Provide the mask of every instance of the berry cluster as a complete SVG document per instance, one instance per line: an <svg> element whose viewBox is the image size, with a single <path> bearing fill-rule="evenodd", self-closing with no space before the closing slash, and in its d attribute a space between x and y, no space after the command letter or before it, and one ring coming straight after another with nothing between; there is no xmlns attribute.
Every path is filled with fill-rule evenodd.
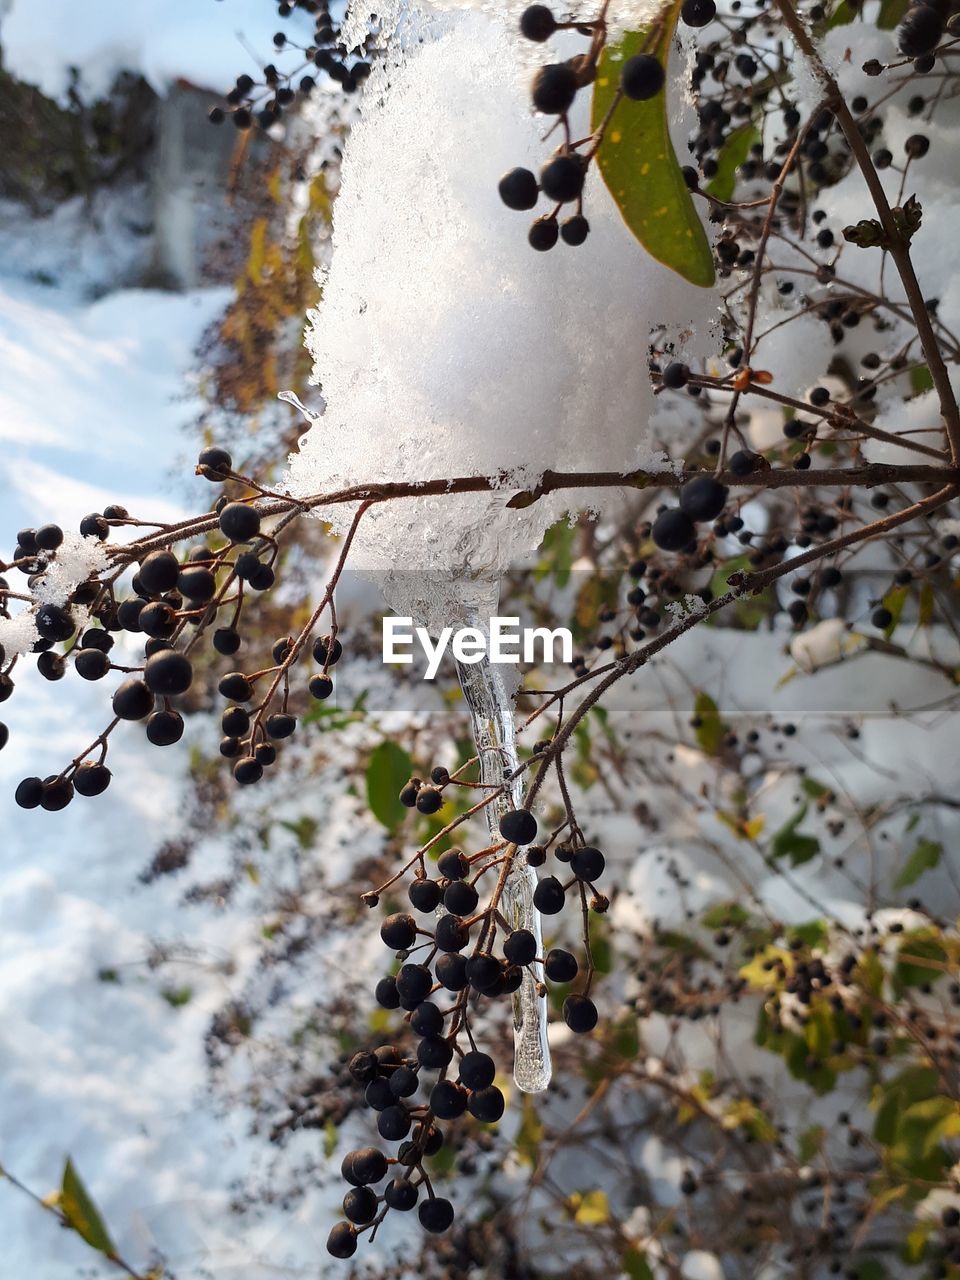
<svg viewBox="0 0 960 1280"><path fill-rule="evenodd" d="M534 220L528 234L529 244L540 252L553 248L559 239L572 246L583 245L589 233L589 224L583 213L583 191L588 168L600 145L613 111L597 132L576 142L572 138L569 114L580 90L592 84L596 76L598 62L606 42L606 28L603 16L593 21L557 21L549 7L536 3L525 10L520 19L520 33L532 42L543 43L560 30L574 30L591 38L588 51L563 61L544 65L536 72L531 85L532 107L542 115L556 117L565 138L541 168L539 178L526 168L512 168L500 179L499 194L509 209L526 212L536 208L541 192L554 207ZM665 74L659 59L643 52L629 58L623 64L614 108L623 97L637 101L652 99L664 90ZM716 15L714 0L686 0L680 17L690 26L703 26ZM559 222L564 206L574 206L574 211Z"/></svg>
<svg viewBox="0 0 960 1280"><path fill-rule="evenodd" d="M285 112L300 98L308 97L316 87L316 72L323 72L348 94L356 91L370 73L370 62L361 59L348 66L348 51L340 41L340 22L331 15L329 0L282 0L278 9L278 17L288 18L297 10L315 17L313 39L309 45L301 45L279 30L272 40L277 54L291 53L300 54L298 67L283 72L273 62L263 66L261 81L246 73L239 75L233 87L225 96L225 106L216 105L207 113L211 123L221 124L229 117L239 130L248 130L255 124L264 131L280 122Z"/></svg>
<svg viewBox="0 0 960 1280"><path fill-rule="evenodd" d="M213 650L230 657L242 647L239 623L247 599L274 586L279 544L265 529L254 497L235 500L220 497L209 521L215 542L194 546L182 559L165 546L149 550L133 562L132 595L118 596L117 581L131 553L115 548L119 570L81 582L64 604L42 603L33 612L38 638L33 646L39 672L47 680L63 679L71 665L80 679L98 681L117 671L125 677L112 694L113 721L88 749L55 776L23 778L15 793L18 805L55 811L64 808L75 795L101 795L112 776L105 763L109 736L121 721L143 721L147 740L158 747L177 743L184 731L181 701L194 683L192 652L201 635L210 631ZM233 775L240 785L255 784L278 758L278 744L296 732L297 720L289 709L290 669L304 650L323 610L322 605L299 637L283 636L273 644L273 665L250 673L234 669L219 678L218 692L232 703L223 713L220 753L233 761ZM10 566L26 575L31 588L43 581L65 536L58 526L21 530ZM312 655L319 668L306 682L310 697L327 700L334 690L330 670L343 655L331 606L334 630L313 640ZM80 535L106 541L111 527L136 525L122 506L111 506L83 518ZM212 482L241 481L226 450L211 446L200 453L197 472ZM128 667L112 660L116 635L145 636L142 665ZM9 696L14 686L9 671L0 672L0 701ZM0 726L0 747L8 737L6 726ZM6 582L0 578L0 590L10 595Z"/></svg>
<svg viewBox="0 0 960 1280"><path fill-rule="evenodd" d="M483 1124L497 1123L504 1113L505 1097L495 1083L495 1059L477 1048L473 1026L485 1003L511 997L520 988L525 968L541 966L548 982L568 986L580 976L581 968L573 953L557 947L540 957L533 933L510 927L499 908L506 870L521 846L530 865L543 866L550 851L572 873L565 883L555 875L539 880L534 903L544 916L560 913L569 892L596 912L606 911L607 900L594 888L606 865L602 852L577 840L558 842L555 835L536 846L538 823L527 809L515 809L500 817L498 842L469 856L458 847L448 848L437 857L435 877L427 875L424 846L412 861L407 896L412 911L394 911L381 922L380 936L400 964L396 973L379 979L374 996L381 1008L404 1011L404 1019L416 1038L416 1048L407 1054L393 1044L355 1054L349 1071L364 1090L365 1103L376 1112L380 1139L401 1144L394 1158L373 1147L351 1152L343 1160L342 1174L352 1187L342 1202L346 1220L331 1230L327 1249L338 1258L354 1254L361 1231L375 1230L390 1208L406 1212L417 1206L421 1225L430 1232L444 1232L454 1221L453 1205L434 1193L424 1161L445 1142L440 1122L452 1122L467 1114ZM432 771L430 785L415 777L400 791L403 804L433 814L443 802L442 791L461 780L440 767ZM582 991L565 995L562 1016L573 1032L588 1033L597 1025L597 1009L589 994L593 970L589 959ZM482 905L478 886L488 876L494 883L486 905ZM371 907L398 877L364 898ZM372 1188L393 1173L381 1194Z"/></svg>

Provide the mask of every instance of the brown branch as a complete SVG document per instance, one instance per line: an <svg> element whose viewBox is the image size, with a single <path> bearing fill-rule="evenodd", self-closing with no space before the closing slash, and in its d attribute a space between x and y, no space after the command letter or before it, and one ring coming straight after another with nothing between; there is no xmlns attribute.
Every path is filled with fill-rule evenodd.
<svg viewBox="0 0 960 1280"><path fill-rule="evenodd" d="M731 488L862 487L903 483L941 484L960 481L960 467L913 464L901 465L874 463L858 467L810 469L806 471L771 469L745 477L726 470L715 473L716 480ZM390 500L491 492L509 492L512 487L508 475L493 476L473 475L417 481L367 483L303 498L270 499L255 505L262 518L350 503L377 503ZM666 468L659 470L560 472L547 469L533 490L516 490L510 501L520 510L551 493L577 489L606 488L637 489L655 488L678 489L701 471ZM115 559L128 563L158 549L218 528L218 515L210 513L173 524L163 532L124 546L108 548Z"/></svg>

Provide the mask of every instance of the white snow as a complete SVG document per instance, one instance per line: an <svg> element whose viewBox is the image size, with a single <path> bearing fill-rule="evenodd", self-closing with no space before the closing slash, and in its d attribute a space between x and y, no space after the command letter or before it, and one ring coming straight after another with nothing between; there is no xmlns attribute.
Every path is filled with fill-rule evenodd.
<svg viewBox="0 0 960 1280"><path fill-rule="evenodd" d="M12 658L29 652L38 637L36 626L32 611L23 609L8 618L0 616L0 645L6 662Z"/></svg>
<svg viewBox="0 0 960 1280"><path fill-rule="evenodd" d="M716 1255L703 1250L691 1250L683 1258L680 1274L684 1280L723 1280L724 1274L720 1260Z"/></svg>
<svg viewBox="0 0 960 1280"><path fill-rule="evenodd" d="M7 544L16 528L54 518L75 528L84 515L110 502L120 502L147 518L172 519L184 509L170 494L156 502L157 483L187 446L179 434L200 407L195 391L182 376L204 329L222 310L230 293L222 289L180 294L133 289L122 290L88 304L76 299L70 291L9 278L6 273L0 276L0 418L6 438L0 472L7 494L0 533ZM67 475L65 484L55 483L50 468L52 458ZM42 238L45 224L38 221L34 232Z"/></svg>
<svg viewBox="0 0 960 1280"><path fill-rule="evenodd" d="M108 558L102 542L96 537L85 537L67 532L55 555L33 593L38 602L61 605L65 604L71 592L82 582L95 573L107 566Z"/></svg>
<svg viewBox="0 0 960 1280"><path fill-rule="evenodd" d="M538 254L526 243L531 214L511 213L500 201L496 185L502 173L517 164L539 170L551 147L542 141L548 124L530 113L527 55L513 32L489 13L468 11L439 18L426 40L398 54L397 64L373 72L361 114L346 147L342 189L335 208L332 262L308 339L327 409L322 423L308 432L291 464L289 488L300 495L367 480L415 480L461 475L510 473L499 494L393 503L364 519L356 552L380 566L498 569L537 543L544 529L570 506L609 502L609 495L544 498L523 512L504 509L516 488L534 484L544 469L625 469L664 461L648 424L654 405L644 358L645 335L655 326L698 328L705 347L714 301L712 292L695 288L649 258L629 233L593 170L585 192L591 232L585 245ZM351 513L340 512L335 527L343 529ZM583 448L585 423L590 429L590 452Z"/></svg>

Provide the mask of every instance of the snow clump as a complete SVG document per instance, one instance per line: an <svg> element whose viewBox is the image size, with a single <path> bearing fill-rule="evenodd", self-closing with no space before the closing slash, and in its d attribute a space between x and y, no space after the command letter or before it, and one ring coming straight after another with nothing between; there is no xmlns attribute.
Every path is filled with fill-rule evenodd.
<svg viewBox="0 0 960 1280"><path fill-rule="evenodd" d="M526 241L530 215L508 211L496 191L500 175L517 165L538 171L555 143L543 141L551 122L531 112L528 53L511 20L469 10L412 20L394 46L395 61L374 70L345 152L342 188L335 209L332 262L306 340L327 407L292 459L287 485L296 496L328 491L362 482L411 481L473 475L498 477L497 492L391 501L364 518L352 555L355 567L498 571L537 545L547 526L570 509L610 503L609 491L558 493L517 511L505 505L519 489L533 489L545 470L626 470L667 465L648 424L655 406L647 368L648 335L659 325L678 335L687 354L708 350L715 295L690 285L648 256L631 235L593 168L584 195L591 232L584 246L536 253ZM342 533L353 509L320 507L318 513Z"/></svg>

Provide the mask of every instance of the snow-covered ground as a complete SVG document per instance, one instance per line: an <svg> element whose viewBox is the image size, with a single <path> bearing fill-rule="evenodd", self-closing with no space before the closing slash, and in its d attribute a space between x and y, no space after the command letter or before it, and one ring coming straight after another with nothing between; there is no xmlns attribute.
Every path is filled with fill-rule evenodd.
<svg viewBox="0 0 960 1280"><path fill-rule="evenodd" d="M155 1248L186 1276L209 1266L218 1277L265 1277L257 1257L306 1263L323 1247L322 1217L298 1246L295 1225L278 1217L243 1233L226 1212L233 1182L249 1175L263 1142L249 1138L245 1113L224 1111L208 1096L203 1040L213 1014L247 975L261 926L259 900L184 908L182 878L144 885L137 879L159 846L182 830L189 791L189 751L156 752L131 725L111 763L115 779L104 801L77 803L61 814L22 811L13 803L13 787L24 773L58 767L103 727L103 689L71 678L49 685L30 670L19 677L17 695L3 710L12 738L0 757L0 1062L4 1101L0 1122L0 1162L41 1194L57 1184L64 1158L69 1153L98 1201L123 1253L142 1266ZM93 223L77 204L46 220L25 222L22 210L5 207L0 280L0 420L4 450L0 479L0 543L9 555L18 527L54 519L73 529L83 515L113 500L165 520L210 497L209 486L191 476L196 441L187 430L199 406L191 372L200 335L226 304L224 289L181 294L124 288L108 293L111 278L127 278L142 251L142 238L128 218L136 191L98 205ZM85 1244L8 1187L1 1192L4 1247L0 1276L65 1280L97 1260ZM215 875L225 847L206 842L204 875ZM181 958L156 973L146 962L160 947Z"/></svg>
<svg viewBox="0 0 960 1280"><path fill-rule="evenodd" d="M18 528L54 519L75 530L82 516L114 501L164 521L183 513L191 497L208 496L190 472L195 443L184 431L200 407L190 369L200 336L226 305L228 290L212 289L182 294L129 288L106 292L109 282L132 274L145 241L128 209L138 191L96 201L92 216L78 199L45 220L28 219L17 206L0 204L0 439L3 443L0 543L10 552Z"/></svg>
<svg viewBox="0 0 960 1280"><path fill-rule="evenodd" d="M181 1280L260 1280L323 1273L325 1238L342 1193L337 1172L344 1145L357 1145L366 1129L343 1137L334 1160L324 1162L322 1133L299 1133L281 1157L252 1126L252 1111L213 1088L204 1043L215 1015L257 978L265 922L283 890L302 890L295 839L277 825L261 865L228 900L184 901L189 886L229 875L234 851L229 830L203 834L190 871L142 883L139 877L163 843L183 835L191 818L191 747L215 750L204 718L188 719L185 742L167 752L148 747L138 726L125 726L109 759L114 778L109 793L56 814L20 810L13 801L14 786L25 773L53 771L89 743L105 722L104 687L68 677L51 685L23 662L16 695L2 710L11 733L0 766L0 1163L41 1195L58 1185L65 1156L70 1155L99 1206L121 1254L138 1268L161 1255ZM168 520L211 501L211 486L194 476L198 341L230 296L223 288L174 293L112 285L134 278L148 251L137 223L136 190L98 201L92 215L77 202L32 223L13 205L0 208L4 247L0 262L0 545L9 555L20 527L53 519L74 530L82 516L116 500L142 515ZM0 1182L1 1280L64 1280L116 1271L18 1192ZM324 876L336 883L364 849L375 854L382 837L355 827L358 800L347 795L339 763L329 773L255 800L250 828L311 818L325 830ZM313 1009L317 995L314 963L301 974L286 973L284 1006L252 1040L229 1082L240 1093L254 1085L253 1072ZM345 967L337 953L326 954L325 971L336 976L330 995L351 991L383 962L377 933L366 931L368 961ZM258 1204L241 1217L231 1207L248 1196L267 1200L276 1160L285 1186L299 1165L315 1165L295 1206ZM321 1071L332 1053L326 1041L312 1063ZM321 889L314 911L320 916L331 896Z"/></svg>

